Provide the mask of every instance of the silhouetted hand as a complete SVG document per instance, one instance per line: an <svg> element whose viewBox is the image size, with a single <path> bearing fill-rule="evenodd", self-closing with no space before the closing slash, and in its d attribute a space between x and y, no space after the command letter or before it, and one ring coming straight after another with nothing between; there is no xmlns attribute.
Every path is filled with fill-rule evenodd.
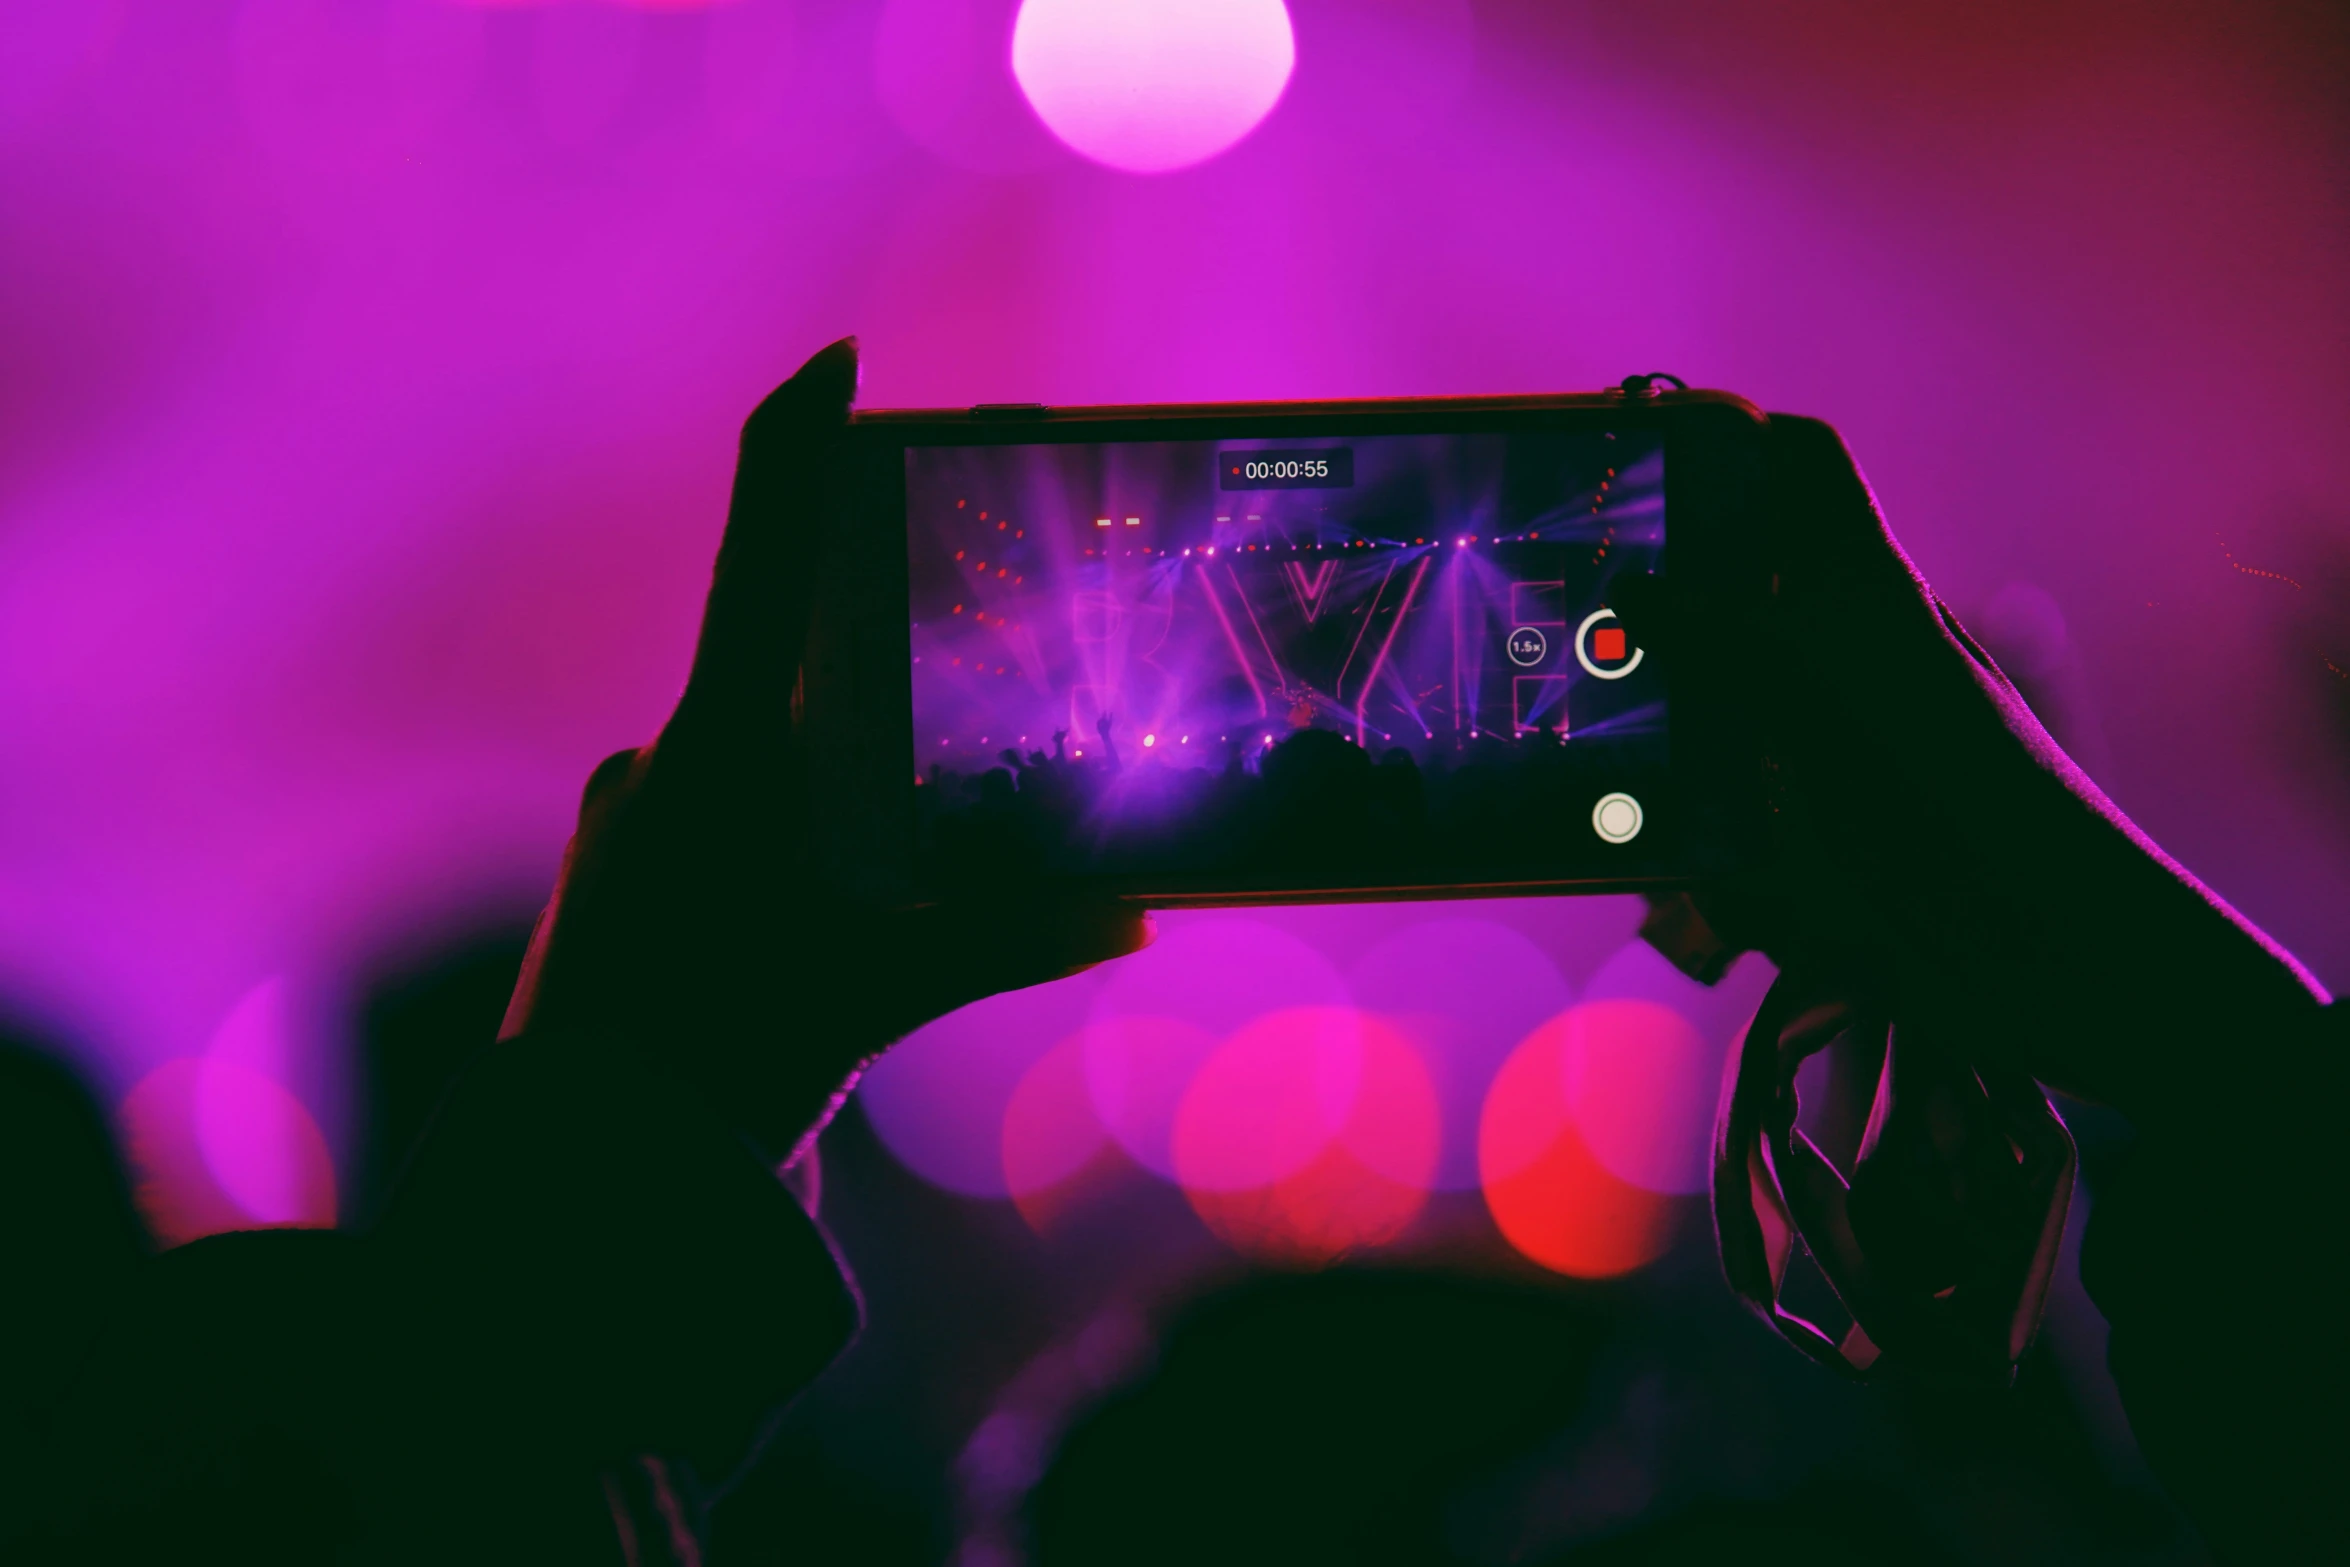
<svg viewBox="0 0 2350 1567"><path fill-rule="evenodd" d="M1611 585L1610 606L1685 679L1745 705L1760 721L1775 840L1765 867L1701 894L1700 908L1731 943L1764 949L1784 971L1760 1021L1781 1068L1839 1024L1825 1010L1855 995L1891 1026L1895 1053L1914 1035L1978 1090L2002 1069L2126 1112L2138 1136L2101 1186L2080 1255L2080 1276L2111 1326L2109 1358L2136 1436L2156 1470L2223 1560L2286 1561L2339 1531L2338 1148L2350 1020L2294 961L2160 851L2062 754L2000 671L1922 581L1887 530L1865 481L1834 430L1819 422L1774 415L1768 433L1771 594L1760 602L1705 601L1646 576ZM1913 1123L1887 1173L1896 1219L1947 1219L1865 1236L1859 1278L1898 1284L1905 1256L1962 1256L1998 1227L1969 1166L1950 1157L1961 1128L1904 1099L1896 1075L1890 1118ZM1724 1130L1715 1193L1725 1264L1740 1292L1762 1307L1778 1284L1760 1271L1765 1239L1745 1209L1765 1180L1734 1164L1742 1133ZM1805 1237L1817 1256L1836 1254L1861 1232L1857 1184L1849 1230Z"/></svg>
<svg viewBox="0 0 2350 1567"><path fill-rule="evenodd" d="M2323 993L2291 959L2159 851L2056 746L2003 675L1919 576L1888 530L1863 476L1835 430L1819 421L1774 415L1769 426L1768 536L1775 591L1756 603L1694 601L1663 578L1626 577L1611 585L1609 601L1642 642L1676 664L1678 679L1722 685L1761 720L1776 842L1767 870L1708 892L1700 903L1725 939L1766 951L1783 969L1866 971L1891 988L1890 1009L2073 1094L2138 1112L2199 1111L2208 1102L2201 1047L2254 1027L2300 1038Z"/></svg>
<svg viewBox="0 0 2350 1567"><path fill-rule="evenodd" d="M745 422L728 520L689 683L656 742L609 758L590 778L576 835L510 1012L505 1032L619 1037L676 1066L736 1123L778 1154L811 1132L861 1064L915 1027L982 996L1066 975L1147 943L1148 916L1123 904L1075 902L1031 887L1002 887L982 904L888 913L843 898L816 872L812 850L827 826L808 817L804 772L793 732L794 689L811 616L819 547L846 485L847 418L857 379L857 347L847 338L823 350L765 400Z"/></svg>

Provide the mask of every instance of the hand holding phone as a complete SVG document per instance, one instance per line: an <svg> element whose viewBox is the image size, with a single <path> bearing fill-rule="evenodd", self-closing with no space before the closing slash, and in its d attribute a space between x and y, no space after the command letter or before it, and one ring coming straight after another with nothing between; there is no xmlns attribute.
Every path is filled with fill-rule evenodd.
<svg viewBox="0 0 2350 1567"><path fill-rule="evenodd" d="M2158 849L2061 750L1895 541L1864 475L1834 428L1815 420L1773 414L1765 432L1767 486L1753 521L1771 566L1765 593L1734 593L1665 577L1616 583L1611 594L1625 621L1715 701L1745 712L1768 765L1770 849L1742 872L1716 879L1699 898L1723 937L1767 951L1784 970L1872 969L1896 985L1904 1015L2067 1092L2143 1115L2201 1117L2213 1108L2194 1050L2246 1030L2296 1039L2325 997L2306 970Z"/></svg>
<svg viewBox="0 0 2350 1567"><path fill-rule="evenodd" d="M1051 979L1144 945L1150 933L1142 912L1065 887L1002 887L982 905L956 899L916 909L890 909L844 895L820 865L828 824L808 811L808 757L790 721L817 590L816 570L848 465L857 347L846 339L824 350L760 404L745 424L729 513L690 679L674 713L654 743L610 757L591 777L555 897L541 921L504 1032L620 1039L676 1067L734 1122L779 1156L811 1132L857 1066L918 1025L985 995Z"/></svg>

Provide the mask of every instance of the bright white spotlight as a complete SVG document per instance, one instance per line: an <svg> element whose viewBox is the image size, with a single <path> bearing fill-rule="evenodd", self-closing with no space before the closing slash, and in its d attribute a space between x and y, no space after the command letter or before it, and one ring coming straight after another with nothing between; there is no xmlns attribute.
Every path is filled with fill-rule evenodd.
<svg viewBox="0 0 2350 1567"><path fill-rule="evenodd" d="M1296 62L1294 40L1284 0L1023 0L1012 33L1012 69L1032 107L1052 132L1081 155L1129 173L1159 173L1187 167L1225 151L1252 131L1277 104Z"/></svg>

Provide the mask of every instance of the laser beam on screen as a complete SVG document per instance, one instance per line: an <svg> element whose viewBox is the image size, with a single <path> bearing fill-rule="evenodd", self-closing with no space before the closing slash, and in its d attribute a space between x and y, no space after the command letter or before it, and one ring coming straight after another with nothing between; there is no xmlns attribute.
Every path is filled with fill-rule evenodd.
<svg viewBox="0 0 2350 1567"><path fill-rule="evenodd" d="M1373 751L1459 747L1484 735L1567 730L1566 679L1502 663L1498 639L1507 626L1566 612L1524 596L1530 588L1586 599L1605 565L1648 558L1662 541L1662 461L1656 452L1563 480L1559 502L1536 510L1514 503L1506 534L1497 534L1503 466L1499 446L1463 460L1446 438L1388 438L1357 453L1381 484L1359 531L1327 506L1219 503L1211 524L1183 499L1199 455L1174 442L1103 447L1094 455L1041 447L927 451L913 469L910 513L922 542L925 611L915 616L916 709L932 762L966 778L995 767L1008 740L1026 757L1056 730L1082 748L1105 715L1149 751L1169 729L1180 738L1160 760L1195 769L1218 768L1236 728L1255 728L1257 741L1309 722ZM1643 701L1623 711L1584 699L1577 733L1624 738L1659 730L1663 708ZM1111 805L1141 813L1155 785L1141 772L1111 784ZM1502 558L1534 541L1570 545L1555 561ZM1601 460L1596 449L1557 456L1568 467ZM1018 519L1019 531L1000 537L1001 513ZM1614 490L1585 494L1585 476ZM1418 520L1376 512L1392 503Z"/></svg>

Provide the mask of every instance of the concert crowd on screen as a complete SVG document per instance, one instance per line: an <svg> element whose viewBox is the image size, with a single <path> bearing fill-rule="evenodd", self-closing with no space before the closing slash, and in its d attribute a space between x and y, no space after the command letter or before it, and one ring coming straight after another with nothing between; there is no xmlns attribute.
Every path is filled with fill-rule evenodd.
<svg viewBox="0 0 2350 1567"><path fill-rule="evenodd" d="M1507 737L1484 730L1458 744L1429 744L1420 757L1404 745L1364 746L1345 733L1312 725L1310 700L1302 698L1288 711L1285 736L1261 723L1214 737L1211 766L1171 765L1106 713L1091 738L1058 729L1050 750L1004 747L997 766L973 773L933 762L916 790L921 837L950 876L985 876L1041 864L1052 870L1138 873L1256 869L1277 873L1360 863L1364 845L1399 875L1429 864L1502 863L1526 838L1590 830L1558 805L1623 781L1627 763L1620 748L1582 752L1548 721Z"/></svg>

